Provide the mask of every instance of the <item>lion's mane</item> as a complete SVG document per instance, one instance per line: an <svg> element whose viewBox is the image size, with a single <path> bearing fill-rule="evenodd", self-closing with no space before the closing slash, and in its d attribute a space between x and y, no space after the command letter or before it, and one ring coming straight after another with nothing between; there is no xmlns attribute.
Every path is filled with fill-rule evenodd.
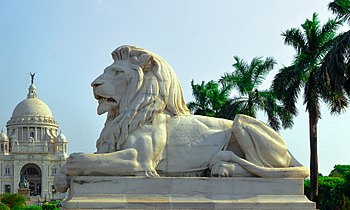
<svg viewBox="0 0 350 210"><path fill-rule="evenodd" d="M134 74L129 83L129 87L124 87L127 91L118 102L119 105L117 113L109 111L105 125L96 144L97 148L97 153L106 153L120 150L130 133L146 123L152 123L155 115L159 113L167 113L173 116L189 114L189 111L185 103L181 86L175 73L168 63L158 55L141 48L125 45L118 48L112 52L112 56L115 61L128 59L131 63L131 70Z"/></svg>

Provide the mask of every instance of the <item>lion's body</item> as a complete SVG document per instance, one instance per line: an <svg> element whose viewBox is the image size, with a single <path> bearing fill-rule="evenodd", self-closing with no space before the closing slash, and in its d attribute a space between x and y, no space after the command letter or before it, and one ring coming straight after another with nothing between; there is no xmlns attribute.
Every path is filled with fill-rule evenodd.
<svg viewBox="0 0 350 210"><path fill-rule="evenodd" d="M246 176L283 177L304 177L308 176L308 170L303 167L292 158L283 140L275 131L259 121L244 115L237 115L234 121L208 117L191 115L185 104L180 83L170 65L159 56L146 50L131 46L123 46L116 49L112 54L114 63L106 68L103 74L98 77L92 84L95 97L99 102L98 113L102 114L108 112L106 123L97 142L97 154L72 154L68 160L65 171L66 175L139 175L158 176L157 171L166 175L209 169L212 175L231 176L242 175Z"/></svg>
<svg viewBox="0 0 350 210"><path fill-rule="evenodd" d="M159 114L155 119L152 124L146 125L136 130L129 134L129 138L122 149L135 148L139 149L141 147L153 152L141 153L139 157L140 162L150 159L156 168L158 173L163 174L173 174L207 169L213 156L227 147L229 141L234 141L231 139L232 127L232 121L222 119L206 117L202 116L186 115L174 117L164 114ZM144 157L144 154L152 157Z"/></svg>
<svg viewBox="0 0 350 210"><path fill-rule="evenodd" d="M234 138L232 138L232 126L233 122L228 120L203 116L187 115L186 116L170 117L167 122L167 143L163 153L163 158L157 167L157 171L161 174L173 175L177 173L202 171L208 168L213 157L219 152L227 149L230 144L230 149L235 148L235 153L241 155L243 154Z"/></svg>

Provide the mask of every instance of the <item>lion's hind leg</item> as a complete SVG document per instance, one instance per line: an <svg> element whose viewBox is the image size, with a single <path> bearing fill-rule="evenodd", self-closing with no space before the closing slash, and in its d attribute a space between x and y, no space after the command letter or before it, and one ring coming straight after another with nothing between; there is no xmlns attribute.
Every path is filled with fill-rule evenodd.
<svg viewBox="0 0 350 210"><path fill-rule="evenodd" d="M232 162L232 156L234 156L233 152L229 151L220 151L213 157L210 164L211 176L218 177L248 177L255 176L246 170L240 165L234 162Z"/></svg>

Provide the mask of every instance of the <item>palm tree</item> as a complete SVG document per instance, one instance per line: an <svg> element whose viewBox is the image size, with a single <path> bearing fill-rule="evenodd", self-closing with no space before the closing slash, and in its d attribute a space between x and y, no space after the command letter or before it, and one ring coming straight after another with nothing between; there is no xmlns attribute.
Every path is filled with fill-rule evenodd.
<svg viewBox="0 0 350 210"><path fill-rule="evenodd" d="M293 125L292 116L289 112L284 111L283 105L279 104L273 91L269 90L258 90L258 86L261 85L266 76L273 68L276 63L273 57L268 57L264 60L260 57L255 57L249 64L237 56L234 56L235 62L233 65L234 69L233 73L228 73L224 74L219 81L223 86L231 86L238 91L238 96L228 101L222 109L222 114L228 118L233 119L235 114L239 113L248 115L256 118L257 111L260 110L264 111L267 115L269 125L276 130L281 129L281 121L284 128L290 127Z"/></svg>
<svg viewBox="0 0 350 210"><path fill-rule="evenodd" d="M283 103L286 109L293 114L297 114L296 103L302 88L304 88L304 93L303 97L309 117L310 160L310 165L311 199L316 201L318 194L318 165L317 142L317 124L321 116L320 109L320 102L323 100L332 107L337 105L340 109L333 109L330 111L338 111L342 109L347 105L342 102L338 104L331 89L326 89L324 84L323 73L320 67L323 59L325 55L329 50L332 45L333 40L336 31L341 24L338 20L328 20L325 25L321 26L317 13L314 13L311 20L307 19L304 24L301 25L301 29L297 28L292 28L282 33L285 44L291 46L297 51L293 61L292 65L287 67L282 68L273 80L272 87L277 96Z"/></svg>
<svg viewBox="0 0 350 210"><path fill-rule="evenodd" d="M324 80L328 81L327 85L334 89L336 94L333 96L342 101L346 101L346 96L344 95L350 96L350 30L346 32L339 34L334 40L334 44L330 51L326 55L322 64L322 68L324 73ZM328 6L331 11L337 15L337 18L341 20L350 24L350 0L333 0ZM338 109L341 107L331 107L334 109Z"/></svg>
<svg viewBox="0 0 350 210"><path fill-rule="evenodd" d="M227 101L228 99L229 92L231 88L230 86L221 86L216 82L212 80L207 83L206 84L203 80L201 84L194 84L193 79L191 82L192 91L195 101L190 101L187 105L193 114L209 116L216 117L220 117L221 109Z"/></svg>

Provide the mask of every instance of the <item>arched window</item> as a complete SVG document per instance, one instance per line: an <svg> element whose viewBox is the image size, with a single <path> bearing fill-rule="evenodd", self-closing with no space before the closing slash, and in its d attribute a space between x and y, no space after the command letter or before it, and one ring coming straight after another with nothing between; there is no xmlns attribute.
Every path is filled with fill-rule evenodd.
<svg viewBox="0 0 350 210"><path fill-rule="evenodd" d="M35 168L34 167L30 167L28 168L24 171L24 175L34 176L39 175L39 171Z"/></svg>
<svg viewBox="0 0 350 210"><path fill-rule="evenodd" d="M41 188L42 184L42 174L41 170L39 166L33 163L29 163L25 165L24 165L21 170L20 173L22 175L26 178L29 183L30 195L40 195L42 192Z"/></svg>

